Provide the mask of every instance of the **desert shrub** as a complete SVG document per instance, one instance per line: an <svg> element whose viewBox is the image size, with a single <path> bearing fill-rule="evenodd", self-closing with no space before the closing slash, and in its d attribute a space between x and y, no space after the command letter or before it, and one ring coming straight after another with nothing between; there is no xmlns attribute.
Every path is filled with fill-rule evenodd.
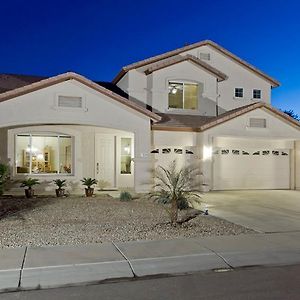
<svg viewBox="0 0 300 300"><path fill-rule="evenodd" d="M9 167L5 164L0 163L0 195L2 195L4 191L4 186L7 181L8 181L9 175Z"/></svg>
<svg viewBox="0 0 300 300"><path fill-rule="evenodd" d="M133 197L132 196L129 192L125 191L122 191L120 194L120 201L125 202L132 201Z"/></svg>

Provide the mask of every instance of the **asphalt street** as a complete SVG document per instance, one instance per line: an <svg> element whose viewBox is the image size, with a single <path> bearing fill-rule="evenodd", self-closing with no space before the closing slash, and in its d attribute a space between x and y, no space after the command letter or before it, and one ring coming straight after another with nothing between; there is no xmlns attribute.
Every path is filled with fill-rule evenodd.
<svg viewBox="0 0 300 300"><path fill-rule="evenodd" d="M300 265L289 266L241 269L223 272L204 272L181 276L135 280L110 283L105 283L96 285L82 286L54 289L16 292L0 294L0 300L34 300L41 299L45 300L56 299L56 300L81 299L87 300L92 299L106 299L113 300L128 299L133 300L150 299L179 300L219 299L242 300L253 299L257 300L266 299L282 299L286 300L293 299L299 299L300 295Z"/></svg>

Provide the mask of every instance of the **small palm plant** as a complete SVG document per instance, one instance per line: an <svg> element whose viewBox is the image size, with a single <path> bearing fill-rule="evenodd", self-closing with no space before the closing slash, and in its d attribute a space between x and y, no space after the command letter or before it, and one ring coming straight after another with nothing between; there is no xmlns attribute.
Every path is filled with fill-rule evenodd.
<svg viewBox="0 0 300 300"><path fill-rule="evenodd" d="M32 198L34 195L34 189L32 189L32 187L38 184L40 184L39 180L35 178L29 178L27 179L22 181L21 186L21 187L25 187L25 194L26 198Z"/></svg>
<svg viewBox="0 0 300 300"><path fill-rule="evenodd" d="M200 175L199 168L185 167L178 169L176 165L176 161L174 161L166 168L159 166L155 171L155 178L154 191L150 193L150 197L155 199L158 203L168 204L167 210L169 214L171 223L174 226L181 224L193 218L201 212L199 211L194 211L193 216L187 215L179 221L178 214L179 209L186 209L195 201L200 202L200 194L199 196L200 183L197 179L197 175Z"/></svg>
<svg viewBox="0 0 300 300"><path fill-rule="evenodd" d="M64 179L65 180L59 179L54 180L53 181L56 185L57 187L56 192L56 196L59 197L63 197L65 192L65 189L62 188L66 186L66 180Z"/></svg>
<svg viewBox="0 0 300 300"><path fill-rule="evenodd" d="M80 181L82 182L85 187L86 185L85 191L86 197L90 197L92 196L94 192L94 188L92 188L92 186L97 184L97 180L95 179L93 179L89 177L90 178L84 178Z"/></svg>

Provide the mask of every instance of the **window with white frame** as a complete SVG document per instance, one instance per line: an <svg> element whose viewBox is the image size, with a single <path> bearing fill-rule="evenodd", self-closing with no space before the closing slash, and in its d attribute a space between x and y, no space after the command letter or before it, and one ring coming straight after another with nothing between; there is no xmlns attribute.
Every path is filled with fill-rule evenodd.
<svg viewBox="0 0 300 300"><path fill-rule="evenodd" d="M235 88L234 95L235 98L243 98L244 94L244 92L243 88Z"/></svg>
<svg viewBox="0 0 300 300"><path fill-rule="evenodd" d="M194 83L180 82L169 81L169 87L168 85L169 91L169 108L174 109L190 109L194 110L198 108L198 85Z"/></svg>
<svg viewBox="0 0 300 300"><path fill-rule="evenodd" d="M52 134L16 134L15 158L16 174L22 174L72 174L73 170L73 145L72 136Z"/></svg>
<svg viewBox="0 0 300 300"><path fill-rule="evenodd" d="M131 165L132 157L132 139L130 138L121 138L121 174L131 174L132 172L132 163Z"/></svg>
<svg viewBox="0 0 300 300"><path fill-rule="evenodd" d="M253 99L261 99L261 90L259 89L253 89Z"/></svg>

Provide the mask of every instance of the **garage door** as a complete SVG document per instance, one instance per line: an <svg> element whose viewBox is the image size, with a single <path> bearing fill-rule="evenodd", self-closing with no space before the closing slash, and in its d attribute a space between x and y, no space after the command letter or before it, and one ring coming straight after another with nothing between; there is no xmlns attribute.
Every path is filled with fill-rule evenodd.
<svg viewBox="0 0 300 300"><path fill-rule="evenodd" d="M289 150L283 149L270 149L266 150L250 149L234 149L223 148L214 150L213 161L213 190L219 190L242 189L290 189L290 155Z"/></svg>

